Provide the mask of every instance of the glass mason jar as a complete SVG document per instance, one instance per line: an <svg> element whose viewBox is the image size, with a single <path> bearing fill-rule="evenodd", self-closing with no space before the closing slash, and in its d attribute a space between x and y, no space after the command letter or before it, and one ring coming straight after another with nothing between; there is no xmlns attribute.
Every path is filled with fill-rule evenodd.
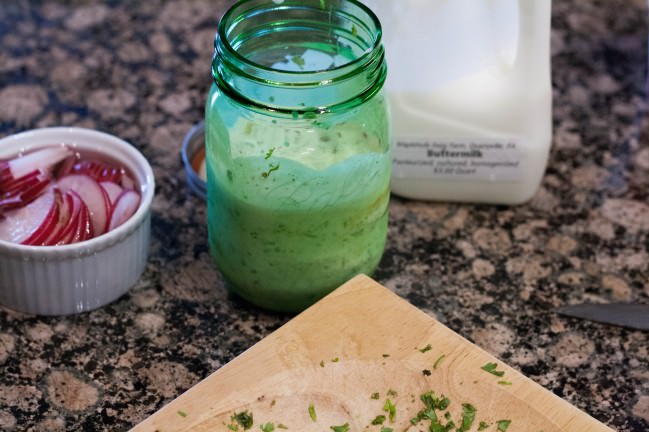
<svg viewBox="0 0 649 432"><path fill-rule="evenodd" d="M245 299L264 308L293 312L304 309L356 274L373 272L383 253L387 231L390 169L388 104L381 91L386 75L380 25L375 15L365 6L354 0L245 0L234 5L221 19L216 37L212 68L213 82L206 105L206 146L209 243L212 255L229 288Z"/></svg>

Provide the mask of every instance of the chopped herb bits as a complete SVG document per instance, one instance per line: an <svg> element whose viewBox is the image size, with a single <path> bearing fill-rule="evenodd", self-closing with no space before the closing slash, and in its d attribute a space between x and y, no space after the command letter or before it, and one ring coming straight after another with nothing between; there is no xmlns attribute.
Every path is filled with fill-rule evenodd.
<svg viewBox="0 0 649 432"><path fill-rule="evenodd" d="M476 408L470 404L466 403L461 405L463 409L462 416L462 422L460 426L457 430L459 432L464 432L469 431L475 420L476 412Z"/></svg>
<svg viewBox="0 0 649 432"><path fill-rule="evenodd" d="M487 363L481 367L481 369L494 375L500 377L504 376L505 372L496 370L497 368L497 363Z"/></svg>
<svg viewBox="0 0 649 432"><path fill-rule="evenodd" d="M511 420L498 420L497 423L497 430L500 432L506 432L509 427L511 423Z"/></svg>
<svg viewBox="0 0 649 432"><path fill-rule="evenodd" d="M483 421L479 422L478 431L482 431L488 428L489 428L490 424L487 423Z"/></svg>
<svg viewBox="0 0 649 432"><path fill-rule="evenodd" d="M422 353L424 353L431 350L432 349L432 345L431 344L427 344L426 346L418 350Z"/></svg>
<svg viewBox="0 0 649 432"><path fill-rule="evenodd" d="M250 429L253 425L253 415L249 411L245 411L240 413L235 413L231 418L232 421L235 422L246 430ZM230 429L233 430L238 430L236 429Z"/></svg>
<svg viewBox="0 0 649 432"><path fill-rule="evenodd" d="M260 429L264 432L273 432L275 429L275 427L273 423L268 422L260 426Z"/></svg>
<svg viewBox="0 0 649 432"><path fill-rule="evenodd" d="M400 392L389 386L384 392L384 400L379 392L373 392L369 396L372 402L366 400L367 409L377 411L366 413L355 413L356 422L363 415L367 424L361 425L352 423L352 414L347 411L348 417L339 417L340 412L332 421L345 424L330 425L329 430L336 432L406 432L412 431L427 432L507 432L512 422L509 418L493 421L493 417L488 418L489 422L480 419L478 408L471 403L463 401L451 408L451 400L443 394L428 391L418 395L421 405L417 407L417 395L409 391L399 397ZM253 427L253 412L243 411L232 415L230 424L226 425L229 430L235 432L243 432ZM255 425L255 429L265 432L290 429L285 425L279 422L280 418L265 419ZM489 362L480 368L497 377L503 377L506 371L498 370L498 364ZM402 421L409 418L410 426L403 429L397 421L397 403L401 404ZM318 423L318 417L314 403L309 403L306 410L313 423ZM327 425L330 413L323 412L320 419L320 430ZM442 354L433 362L432 369L437 369L448 355ZM428 344L422 348L414 347L418 351L424 353L432 350L432 346ZM421 373L425 376L432 376L431 369L423 369ZM512 385L511 381L499 380L498 385ZM339 357L333 357L329 362L336 363L340 361ZM188 415L183 411L177 411L182 418ZM319 362L321 368L325 366L325 359ZM270 404L271 409L275 404L274 398ZM297 425L298 428L304 429L304 425ZM294 424L292 430L298 430ZM263 395L258 401L264 400ZM389 357L387 353L382 357ZM476 384L480 381L472 381Z"/></svg>
<svg viewBox="0 0 649 432"><path fill-rule="evenodd" d="M316 422L317 420L317 416L314 405L312 404L311 403L308 407L308 412L310 417L313 422Z"/></svg>
<svg viewBox="0 0 649 432"><path fill-rule="evenodd" d="M337 426L330 426L330 429L334 432L348 432L350 429L350 427L348 423L343 424L345 425Z"/></svg>
<svg viewBox="0 0 649 432"><path fill-rule="evenodd" d="M478 419L478 409L470 403L461 403L462 412L458 415L457 410L449 410L451 403L450 399L442 394L438 395L431 391L420 394L419 399L423 405L414 417L409 420L411 426L416 426L418 431L435 432L464 432L479 431L506 432L513 421L506 419L499 420L492 424ZM394 432L395 429L386 425L387 422L394 423L396 419L396 404L388 397L383 404L375 407L381 409L386 414L377 414L362 430L352 431L349 421L339 425L328 426L332 432ZM231 416L232 423L226 426L230 431L239 432L250 429L253 425L253 417L250 411L239 412ZM289 429L285 424L266 421L257 426L263 432L275 432L277 428L284 430ZM309 404L307 411L312 421L317 423L317 416L314 404ZM387 396L397 397L399 392L391 388L386 391ZM379 400L380 394L376 392L371 394L370 400ZM415 394L409 393L410 403L416 403ZM407 427L404 432L411 429Z"/></svg>
<svg viewBox="0 0 649 432"><path fill-rule="evenodd" d="M392 403L390 399L388 398L385 403L383 409L384 411L388 413L390 422L393 422L396 416L396 406Z"/></svg>

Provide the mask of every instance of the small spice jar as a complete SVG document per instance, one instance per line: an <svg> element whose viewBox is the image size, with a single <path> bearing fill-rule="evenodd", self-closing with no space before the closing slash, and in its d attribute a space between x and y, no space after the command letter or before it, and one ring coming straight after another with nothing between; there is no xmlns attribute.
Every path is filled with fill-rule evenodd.
<svg viewBox="0 0 649 432"><path fill-rule="evenodd" d="M354 0L245 0L234 5L221 19L216 37L212 67L213 83L207 100L205 120L209 243L212 255L230 289L254 304L274 310L294 312L305 308L358 273L372 274L383 253L387 231L390 169L389 122L387 103L381 90L387 74L379 20L367 7Z"/></svg>

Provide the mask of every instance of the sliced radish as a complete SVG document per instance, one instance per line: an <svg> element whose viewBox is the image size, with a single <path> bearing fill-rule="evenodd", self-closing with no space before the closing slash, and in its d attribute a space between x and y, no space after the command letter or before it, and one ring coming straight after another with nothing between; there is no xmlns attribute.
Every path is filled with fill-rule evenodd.
<svg viewBox="0 0 649 432"><path fill-rule="evenodd" d="M45 239L49 237L56 228L62 204L62 199L60 191L56 190L51 191L54 195L54 201L44 221L39 228L32 233L28 238L22 241L22 244L29 245L42 245Z"/></svg>
<svg viewBox="0 0 649 432"><path fill-rule="evenodd" d="M49 172L52 167L73 153L65 146L57 146L40 149L26 154L21 157L16 157L8 162L9 169L13 178L19 178L35 170L40 170L44 172Z"/></svg>
<svg viewBox="0 0 649 432"><path fill-rule="evenodd" d="M25 183L25 187L15 191L10 194L6 194L0 201L0 210L7 210L25 206L33 201L45 191L50 184L50 180L47 178L36 178Z"/></svg>
<svg viewBox="0 0 649 432"><path fill-rule="evenodd" d="M124 189L135 190L135 183L133 179L125 173L122 177L121 181L121 185Z"/></svg>
<svg viewBox="0 0 649 432"><path fill-rule="evenodd" d="M31 203L25 206L15 210L6 212L3 219L0 222L0 239L11 242L20 243L29 238L36 231L47 222L52 207L56 205L54 193L51 191L42 195Z"/></svg>
<svg viewBox="0 0 649 432"><path fill-rule="evenodd" d="M108 214L110 207L110 200L107 194L101 186L90 176L81 174L71 174L60 179L57 183L59 188L64 192L71 190L75 191L81 198L87 207L90 215L90 219L94 235L102 235L107 229L109 219Z"/></svg>
<svg viewBox="0 0 649 432"><path fill-rule="evenodd" d="M71 173L78 174L85 174L93 177L97 182L108 181L118 183L122 180L123 169L102 161L89 159L85 159L77 162L71 169Z"/></svg>
<svg viewBox="0 0 649 432"><path fill-rule="evenodd" d="M78 159L77 154L72 153L72 154L65 158L61 163L54 174L55 178L60 178L67 175L72 173L73 166L77 163Z"/></svg>
<svg viewBox="0 0 649 432"><path fill-rule="evenodd" d="M90 214L89 209L82 200L81 202L82 206L80 212L80 216L78 224L72 242L83 241L94 237Z"/></svg>
<svg viewBox="0 0 649 432"><path fill-rule="evenodd" d="M72 198L70 197L68 193L62 194L60 190L56 190L61 196L61 202L58 220L55 227L49 236L42 241L41 245L54 245L58 243L69 224L73 215L74 205Z"/></svg>
<svg viewBox="0 0 649 432"><path fill-rule="evenodd" d="M5 182L0 190L0 193L6 195L11 194L14 192L19 192L23 188L29 185L35 181L38 182L39 176L42 174L40 170L35 170L21 177L17 178L13 178Z"/></svg>
<svg viewBox="0 0 649 432"><path fill-rule="evenodd" d="M11 172L9 166L8 161L4 160L0 162L0 185L13 178L12 177Z"/></svg>
<svg viewBox="0 0 649 432"><path fill-rule="evenodd" d="M123 166L100 159L87 159L69 147L56 145L39 149L11 159L0 159L0 239L21 242L28 245L61 245L84 240L97 236L124 223L137 209L141 200L135 180L127 174Z"/></svg>
<svg viewBox="0 0 649 432"><path fill-rule="evenodd" d="M70 207L70 212L69 219L63 230L58 234L55 244L59 245L68 244L74 242L73 239L78 226L82 211L88 212L81 198L76 192L70 190L65 193L65 197Z"/></svg>
<svg viewBox="0 0 649 432"><path fill-rule="evenodd" d="M113 208L108 229L109 231L121 225L127 220L136 212L140 202L140 195L136 192L129 190L125 190L118 198Z"/></svg>
<svg viewBox="0 0 649 432"><path fill-rule="evenodd" d="M89 213L87 207L79 195L75 192L71 190L66 192L67 198L71 200L73 204L73 209L68 223L66 227L55 244L58 245L62 245L74 243L92 238L92 230Z"/></svg>
<svg viewBox="0 0 649 432"><path fill-rule="evenodd" d="M116 183L112 182L100 182L100 186L105 190L109 198L112 208L116 201L119 196L123 191L122 187Z"/></svg>

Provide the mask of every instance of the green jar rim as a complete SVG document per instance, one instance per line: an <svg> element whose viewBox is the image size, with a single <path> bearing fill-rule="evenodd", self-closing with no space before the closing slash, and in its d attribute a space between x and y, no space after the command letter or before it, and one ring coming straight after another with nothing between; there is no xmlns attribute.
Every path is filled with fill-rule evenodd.
<svg viewBox="0 0 649 432"><path fill-rule="evenodd" d="M214 40L214 56L212 62L212 75L215 83L231 97L241 103L259 110L269 110L282 113L328 112L341 108L348 109L369 99L381 90L386 76L385 55L382 43L382 30L380 21L374 12L364 4L357 0L338 0L342 4L349 4L366 14L360 17L345 12L350 21L360 21L370 37L362 51L345 63L327 69L311 70L286 70L273 68L256 62L238 52L231 42L229 31L243 19L277 8L290 8L317 9L303 3L290 3L286 5L269 0L263 4L258 0L241 0L231 7L220 20ZM246 80L250 83L259 83L269 87L293 89L306 88L319 88L355 79L360 84L357 91L346 100L309 107L275 105L257 100L239 91L234 80ZM226 70L232 79L228 80L219 75L218 68Z"/></svg>
<svg viewBox="0 0 649 432"><path fill-rule="evenodd" d="M343 68L365 61L372 53L376 48L382 44L382 26L377 16L369 7L357 0L342 0L344 1L353 4L363 10L371 20L376 29L376 37L374 38L372 46L367 48L362 55L354 59L349 62L331 69L315 71L281 71L282 73L311 75L315 74L324 73L337 69ZM217 30L217 37L221 38L224 47L228 53L242 62L256 68L274 72L278 72L278 70L258 64L239 54L231 44L226 33L228 26L221 24L230 22L234 14L239 12L239 8L259 0L241 0L227 10L220 20ZM216 47L217 41L215 36L215 45Z"/></svg>

